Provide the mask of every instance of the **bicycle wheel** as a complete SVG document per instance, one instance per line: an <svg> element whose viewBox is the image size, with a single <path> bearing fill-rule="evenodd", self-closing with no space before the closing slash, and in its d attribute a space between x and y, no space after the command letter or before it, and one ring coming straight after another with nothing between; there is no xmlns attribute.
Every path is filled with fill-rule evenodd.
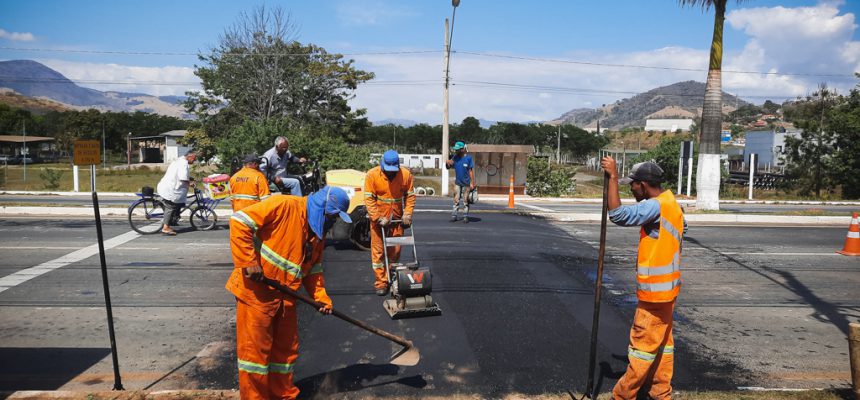
<svg viewBox="0 0 860 400"><path fill-rule="evenodd" d="M160 201L150 198L144 198L129 207L128 216L128 220L130 225L133 230L141 234L154 234L160 232L162 225L162 221L164 213L164 206Z"/></svg>
<svg viewBox="0 0 860 400"><path fill-rule="evenodd" d="M216 224L217 220L217 216L214 211L208 208L203 207L199 207L194 209L191 213L190 222L193 228L197 230L210 230L214 228Z"/></svg>

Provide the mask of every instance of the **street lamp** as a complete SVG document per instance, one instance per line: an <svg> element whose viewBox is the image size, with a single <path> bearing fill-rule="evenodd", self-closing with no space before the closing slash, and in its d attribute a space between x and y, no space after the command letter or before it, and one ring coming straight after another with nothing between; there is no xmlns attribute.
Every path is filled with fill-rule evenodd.
<svg viewBox="0 0 860 400"><path fill-rule="evenodd" d="M442 162L446 163L449 157L449 78L450 56L450 45L453 33L453 26L457 8L461 0L452 0L453 11L451 20L450 31L449 28L448 19L445 20L445 70L444 93L444 104L442 150ZM447 167L442 167L442 184L441 186L442 196L448 196L449 175Z"/></svg>

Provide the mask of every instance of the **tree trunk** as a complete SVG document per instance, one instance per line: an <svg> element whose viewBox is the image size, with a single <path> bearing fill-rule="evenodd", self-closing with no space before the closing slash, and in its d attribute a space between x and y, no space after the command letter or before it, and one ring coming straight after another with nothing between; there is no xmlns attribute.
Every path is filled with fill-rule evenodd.
<svg viewBox="0 0 860 400"><path fill-rule="evenodd" d="M709 71L706 84L699 144L699 153L697 169L697 200L696 205L698 210L719 210L719 191L721 178L720 155L720 138L722 114L721 99L721 84L722 38L726 0L718 0L714 2L715 14L713 37L710 55Z"/></svg>

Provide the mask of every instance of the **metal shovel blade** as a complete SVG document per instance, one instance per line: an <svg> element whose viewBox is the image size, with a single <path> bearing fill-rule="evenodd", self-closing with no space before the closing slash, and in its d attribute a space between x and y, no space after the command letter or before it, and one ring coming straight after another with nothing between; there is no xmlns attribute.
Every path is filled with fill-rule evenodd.
<svg viewBox="0 0 860 400"><path fill-rule="evenodd" d="M418 349L410 342L409 345L403 348L393 355L391 357L389 362L394 365L407 366L412 366L417 365L420 360L420 354Z"/></svg>

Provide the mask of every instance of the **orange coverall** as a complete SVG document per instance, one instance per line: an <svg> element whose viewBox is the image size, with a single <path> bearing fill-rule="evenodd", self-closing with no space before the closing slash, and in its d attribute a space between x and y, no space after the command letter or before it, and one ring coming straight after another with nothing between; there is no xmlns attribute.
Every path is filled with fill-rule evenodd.
<svg viewBox="0 0 860 400"><path fill-rule="evenodd" d="M230 242L234 269L225 287L237 298L237 347L240 395L242 399L295 399L299 392L293 383L293 373L298 347L297 321L294 299L262 283L253 281L244 275L243 268L261 265L265 276L277 281L293 290L303 287L318 302L330 306L332 302L325 290L321 263L325 240L318 239L308 225L306 198L293 196L272 196L233 214L230 221ZM255 235L261 243L257 251L254 245Z"/></svg>
<svg viewBox="0 0 860 400"><path fill-rule="evenodd" d="M659 234L657 238L650 237L643 227L641 230L637 261L637 292L638 302L630 334L630 343L628 349L628 368L613 389L613 398L619 400L636 399L640 388L650 385L649 397L656 400L671 399L674 351L673 324L673 311L681 283L680 261L683 226L683 214L671 191L666 190L656 198L660 204Z"/></svg>
<svg viewBox="0 0 860 400"><path fill-rule="evenodd" d="M233 212L238 211L250 205L255 204L271 195L266 178L258 169L243 167L232 176L229 182L230 186L230 196Z"/></svg>
<svg viewBox="0 0 860 400"><path fill-rule="evenodd" d="M378 165L368 171L365 178L364 199L366 208L371 221L371 261L375 276L374 288L381 289L388 287L388 277L386 276L381 231L378 221L382 216L391 219L400 219L404 215L413 215L416 197L413 186L413 178L408 168L400 167L400 171L393 180L389 180ZM404 230L401 224L386 227L386 236L391 237L402 236ZM388 250L389 262L395 262L399 260L400 252L400 246L390 246Z"/></svg>

